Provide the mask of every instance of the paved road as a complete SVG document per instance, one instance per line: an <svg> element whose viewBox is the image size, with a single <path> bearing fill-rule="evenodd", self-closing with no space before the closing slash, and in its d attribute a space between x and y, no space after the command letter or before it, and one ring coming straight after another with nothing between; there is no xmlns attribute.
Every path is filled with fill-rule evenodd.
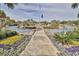
<svg viewBox="0 0 79 59"><path fill-rule="evenodd" d="M20 55L21 56L56 56L58 51L50 40L45 33L43 29L39 30L37 30L31 39L31 40L28 45L27 45L25 49Z"/></svg>

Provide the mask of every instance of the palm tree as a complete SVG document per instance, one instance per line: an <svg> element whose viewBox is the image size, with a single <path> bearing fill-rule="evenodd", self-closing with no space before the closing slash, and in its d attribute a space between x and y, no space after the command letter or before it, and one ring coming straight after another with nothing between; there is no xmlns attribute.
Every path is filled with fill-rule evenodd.
<svg viewBox="0 0 79 59"><path fill-rule="evenodd" d="M54 20L50 22L52 23L51 24L50 27L53 28L59 28L60 22L55 20Z"/></svg>
<svg viewBox="0 0 79 59"><path fill-rule="evenodd" d="M79 3L73 3L71 7L74 8L72 9L78 8L79 4ZM78 18L79 16L79 12L77 16Z"/></svg>
<svg viewBox="0 0 79 59"><path fill-rule="evenodd" d="M73 3L71 7L74 8L78 8L79 3Z"/></svg>

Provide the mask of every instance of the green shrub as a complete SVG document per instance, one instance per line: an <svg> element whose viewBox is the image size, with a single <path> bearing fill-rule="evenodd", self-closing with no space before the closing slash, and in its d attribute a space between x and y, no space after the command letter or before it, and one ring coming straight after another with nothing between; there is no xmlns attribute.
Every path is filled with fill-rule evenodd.
<svg viewBox="0 0 79 59"><path fill-rule="evenodd" d="M6 34L7 37L13 36L18 34L17 33L16 31L7 31Z"/></svg>
<svg viewBox="0 0 79 59"><path fill-rule="evenodd" d="M13 35L17 35L17 33L18 32L15 31L11 32L12 37Z"/></svg>
<svg viewBox="0 0 79 59"><path fill-rule="evenodd" d="M6 36L9 37L11 36L11 31L7 30L9 31L6 31Z"/></svg>
<svg viewBox="0 0 79 59"><path fill-rule="evenodd" d="M6 38L6 36L4 32L0 31L0 39Z"/></svg>
<svg viewBox="0 0 79 59"><path fill-rule="evenodd" d="M6 30L4 31L0 30L0 39L3 39L9 37L16 35L17 35L17 32L16 31Z"/></svg>

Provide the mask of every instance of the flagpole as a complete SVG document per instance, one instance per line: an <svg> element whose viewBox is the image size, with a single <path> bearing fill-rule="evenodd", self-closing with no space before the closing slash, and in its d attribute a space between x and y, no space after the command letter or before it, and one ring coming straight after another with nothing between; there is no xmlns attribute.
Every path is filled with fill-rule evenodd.
<svg viewBox="0 0 79 59"><path fill-rule="evenodd" d="M41 13L39 13L39 24L40 26L40 20L41 18L40 17ZM39 12L41 11L41 7L39 2Z"/></svg>
<svg viewBox="0 0 79 59"><path fill-rule="evenodd" d="M39 4L40 14L39 21L39 25L41 21L42 21L43 17L42 9L40 3Z"/></svg>

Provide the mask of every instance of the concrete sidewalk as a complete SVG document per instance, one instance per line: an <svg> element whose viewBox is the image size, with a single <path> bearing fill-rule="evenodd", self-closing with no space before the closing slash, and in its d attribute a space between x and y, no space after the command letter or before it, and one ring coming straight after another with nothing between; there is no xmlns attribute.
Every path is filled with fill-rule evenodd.
<svg viewBox="0 0 79 59"><path fill-rule="evenodd" d="M20 55L21 56L56 56L58 51L48 37L45 33L43 29L39 31L36 31L32 38L31 39L31 40L28 45L27 45L25 49Z"/></svg>

